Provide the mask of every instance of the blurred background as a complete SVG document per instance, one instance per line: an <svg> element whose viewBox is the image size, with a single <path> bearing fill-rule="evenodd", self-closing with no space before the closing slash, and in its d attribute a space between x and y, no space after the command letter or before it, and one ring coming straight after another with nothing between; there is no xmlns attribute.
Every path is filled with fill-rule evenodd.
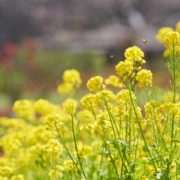
<svg viewBox="0 0 180 180"><path fill-rule="evenodd" d="M175 26L176 22L180 20L180 0L89 0L32 0L28 1L22 0L0 0L0 114L5 115L9 113L13 101L20 98L39 98L39 97L57 100L56 88L61 79L61 76L64 70L70 68L76 68L82 72L82 76L85 82L91 75L98 74L108 75L114 71L113 65L123 58L123 51L129 46L134 45L138 45L145 51L149 69L150 67L154 73L155 84L161 86L165 85L167 78L167 71L163 64L163 60L160 58L163 50L161 45L156 41L155 36L159 28L163 26ZM147 44L143 43L142 39L147 39ZM157 73L161 78L156 78Z"/></svg>

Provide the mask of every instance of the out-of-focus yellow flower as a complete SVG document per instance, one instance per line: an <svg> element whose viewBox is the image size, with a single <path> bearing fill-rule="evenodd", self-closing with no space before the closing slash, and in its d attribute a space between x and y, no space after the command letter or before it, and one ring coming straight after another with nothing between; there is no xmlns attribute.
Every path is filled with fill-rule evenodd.
<svg viewBox="0 0 180 180"><path fill-rule="evenodd" d="M4 177L8 177L12 176L14 172L14 168L13 168L9 166L1 166L0 169L0 178L1 176Z"/></svg>
<svg viewBox="0 0 180 180"><path fill-rule="evenodd" d="M81 100L81 104L84 109L87 109L91 111L91 113L93 109L96 104L96 95L94 94L88 94L84 96Z"/></svg>
<svg viewBox="0 0 180 180"><path fill-rule="evenodd" d="M170 27L164 27L162 28L161 28L156 36L156 38L159 42L164 43L165 38L167 33L171 32L174 30Z"/></svg>
<svg viewBox="0 0 180 180"><path fill-rule="evenodd" d="M60 107L56 106L58 105L53 104L48 101L44 99L40 99L36 101L35 104L35 110L36 112L42 114L40 115L45 115L59 112Z"/></svg>
<svg viewBox="0 0 180 180"><path fill-rule="evenodd" d="M73 91L74 90L74 86L70 83L63 83L59 85L57 89L57 91L61 94L68 94L68 93Z"/></svg>
<svg viewBox="0 0 180 180"><path fill-rule="evenodd" d="M132 100L135 101L136 99L136 97L132 91L130 93L128 89L122 89L116 96L118 104L124 104L122 105L126 104L131 103L130 94L131 93Z"/></svg>
<svg viewBox="0 0 180 180"><path fill-rule="evenodd" d="M50 169L48 176L49 176L50 180L55 180L60 178L63 174L63 172L61 172L65 169L61 166L60 165L56 165L54 168Z"/></svg>
<svg viewBox="0 0 180 180"><path fill-rule="evenodd" d="M87 83L87 88L91 91L99 91L102 87L103 82L103 78L100 76L97 76L93 77L90 79L89 80Z"/></svg>
<svg viewBox="0 0 180 180"><path fill-rule="evenodd" d="M73 161L71 160L66 160L65 162L64 160L63 166L65 171L75 171L76 169L76 167Z"/></svg>
<svg viewBox="0 0 180 180"><path fill-rule="evenodd" d="M173 50L174 52L175 50L176 54L180 54L180 22L178 22L176 26L176 30L171 29L173 28L168 27L164 27L160 29L156 37L160 43L161 42L164 45L165 49L164 53L163 54L164 57L170 56L170 53L171 55Z"/></svg>
<svg viewBox="0 0 180 180"><path fill-rule="evenodd" d="M176 28L176 32L177 30L180 34L180 20L178 23L177 21Z"/></svg>
<svg viewBox="0 0 180 180"><path fill-rule="evenodd" d="M20 174L21 175L16 175L12 176L11 180L24 180L24 176Z"/></svg>
<svg viewBox="0 0 180 180"><path fill-rule="evenodd" d="M12 154L18 150L21 146L21 142L19 138L18 139L18 134L12 133L10 134L6 135L8 136L3 137L2 142L4 148L4 152L7 154Z"/></svg>
<svg viewBox="0 0 180 180"><path fill-rule="evenodd" d="M28 120L30 119L34 119L35 117L34 105L32 101L26 100L18 100L14 103L13 110L16 114L18 118L19 117L24 118Z"/></svg>
<svg viewBox="0 0 180 180"><path fill-rule="evenodd" d="M62 146L59 142L59 141L55 139L50 139L52 140L49 140L45 147L45 153L46 151L49 155L49 157L53 157L58 159L60 155L61 155L63 150Z"/></svg>
<svg viewBox="0 0 180 180"><path fill-rule="evenodd" d="M142 176L140 180L148 180L150 179L146 176Z"/></svg>
<svg viewBox="0 0 180 180"><path fill-rule="evenodd" d="M121 82L119 77L115 75L111 75L105 80L105 84L108 85L110 85L114 87L117 87L122 88L123 87L123 83Z"/></svg>
<svg viewBox="0 0 180 180"><path fill-rule="evenodd" d="M173 98L174 95L172 91L167 91L164 96L165 97L163 97L165 102L172 102ZM177 103L180 99L180 96L177 92L176 97L175 101L176 100Z"/></svg>
<svg viewBox="0 0 180 180"><path fill-rule="evenodd" d="M64 71L63 76L63 78L64 82L68 82L72 84L76 87L79 87L81 85L82 81L80 77L80 73L75 69L72 69Z"/></svg>
<svg viewBox="0 0 180 180"><path fill-rule="evenodd" d="M77 145L78 147L78 154L79 154L81 158L86 158L91 155L92 155L93 151L93 149L90 145L86 145L81 141L79 141Z"/></svg>
<svg viewBox="0 0 180 180"><path fill-rule="evenodd" d="M178 45L180 45L179 42L180 44L180 33L175 31L170 32L166 33L164 41L166 47L168 47L168 48L173 46L176 47Z"/></svg>
<svg viewBox="0 0 180 180"><path fill-rule="evenodd" d="M152 74L150 70L143 69L141 70L137 73L136 79L139 87L142 88L147 87L151 87L152 85Z"/></svg>
<svg viewBox="0 0 180 180"><path fill-rule="evenodd" d="M84 109L86 110L83 110L79 112L78 112L77 116L79 120L81 123L82 124L90 124L92 121L93 123L94 117L91 111Z"/></svg>
<svg viewBox="0 0 180 180"><path fill-rule="evenodd" d="M159 112L157 113L166 114L173 115L177 112L176 105L176 104L170 102L167 102L163 103L159 106L157 110Z"/></svg>
<svg viewBox="0 0 180 180"><path fill-rule="evenodd" d="M61 117L60 114L59 114L53 113L55 114L50 114L46 116L43 118L43 122L48 128L52 128L56 126L58 126L59 122L61 121Z"/></svg>
<svg viewBox="0 0 180 180"><path fill-rule="evenodd" d="M63 104L63 108L67 113L74 114L76 113L78 105L78 102L76 100L72 99L68 99L64 101Z"/></svg>
<svg viewBox="0 0 180 180"><path fill-rule="evenodd" d="M80 78L80 73L75 69L72 69L64 71L63 76L63 83L60 84L57 89L60 94L65 94L70 93L74 91L78 88L79 88L82 83L81 76Z"/></svg>
<svg viewBox="0 0 180 180"><path fill-rule="evenodd" d="M99 91L96 95L96 101L98 105L103 107L103 104L108 103L110 103L114 101L115 99L115 95L112 91L105 89L101 91Z"/></svg>

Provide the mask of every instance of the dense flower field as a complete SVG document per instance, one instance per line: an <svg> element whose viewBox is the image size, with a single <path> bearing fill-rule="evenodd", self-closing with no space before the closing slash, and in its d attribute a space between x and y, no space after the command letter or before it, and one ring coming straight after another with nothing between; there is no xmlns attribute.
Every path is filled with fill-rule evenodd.
<svg viewBox="0 0 180 180"><path fill-rule="evenodd" d="M164 45L165 49L164 56L169 57L168 63L171 76L170 86L171 90L166 93L165 98L159 101L153 100L151 96L153 76L150 70L144 69L143 66L146 62L144 58L144 53L138 46L133 46L126 49L124 55L124 60L119 62L115 67L116 75L112 75L105 79L100 76L95 76L89 79L87 83L87 87L90 93L85 95L79 100L73 99L73 95L78 89L82 83L80 74L77 70L73 69L65 71L63 75L63 81L58 87L58 91L60 95L65 94L70 97L60 104L54 104L44 99L39 99L35 101L27 100L19 100L15 102L13 108L16 117L0 117L0 180L21 180L25 179L30 180L35 179L43 180L50 179L54 180L61 179L67 180L74 179L98 180L103 179L121 179L146 180L161 179L165 180L172 179L180 179L179 139L180 99L177 86L178 76L177 66L180 56L180 23L178 23L175 31L169 27L162 28L157 35L157 39ZM139 106L136 93L139 89L143 89L145 96L146 102L143 106Z"/></svg>

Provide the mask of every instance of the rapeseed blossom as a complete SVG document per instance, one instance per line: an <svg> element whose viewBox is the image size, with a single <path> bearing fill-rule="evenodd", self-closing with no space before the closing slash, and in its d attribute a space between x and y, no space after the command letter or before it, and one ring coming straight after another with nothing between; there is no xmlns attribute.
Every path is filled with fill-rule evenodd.
<svg viewBox="0 0 180 180"><path fill-rule="evenodd" d="M92 77L87 83L87 86L90 91L99 91L102 87L103 82L103 78L100 76L94 76L96 77Z"/></svg>
<svg viewBox="0 0 180 180"><path fill-rule="evenodd" d="M80 74L77 70L73 69L69 69L71 70L66 70L63 74L63 83L60 84L57 89L60 94L65 94L70 93L77 89L78 88L79 88L82 83L81 76L80 78Z"/></svg>
<svg viewBox="0 0 180 180"><path fill-rule="evenodd" d="M136 46L132 46L132 47L127 48L125 51L124 55L126 59L130 61L134 64L136 62L141 63L139 64L144 64L144 59L143 59L144 57L144 53L140 48Z"/></svg>
<svg viewBox="0 0 180 180"><path fill-rule="evenodd" d="M138 85L140 88L151 87L152 85L152 75L151 71L143 69L141 70L137 73L136 79L138 84Z"/></svg>
<svg viewBox="0 0 180 180"><path fill-rule="evenodd" d="M166 55L170 56L170 73L172 77L171 89L165 92L163 98L153 99L151 93L153 84L152 79L153 76L151 71L143 68L143 64L146 62L144 52L138 46L132 46L126 49L124 55L124 61L120 61L115 67L116 75L110 75L109 77L95 76L90 78L87 83L87 88L90 92L87 93L79 99L73 98L73 94L80 86L82 82L80 74L77 70L73 69L65 71L63 75L63 81L58 87L58 91L61 95L65 93L71 95L64 100L56 104L44 99L30 100L24 99L15 101L13 108L14 117L0 117L0 179L5 180L44 179L42 180L93 179L130 179L134 180L143 179L180 179L179 162L179 144L180 130L179 126L180 112L180 96L176 85L177 75L176 63L178 63L179 53L179 29L180 23L176 24L176 31L169 27L162 28L157 35L157 39L164 45ZM139 98L137 93L140 87L144 101L139 104Z"/></svg>

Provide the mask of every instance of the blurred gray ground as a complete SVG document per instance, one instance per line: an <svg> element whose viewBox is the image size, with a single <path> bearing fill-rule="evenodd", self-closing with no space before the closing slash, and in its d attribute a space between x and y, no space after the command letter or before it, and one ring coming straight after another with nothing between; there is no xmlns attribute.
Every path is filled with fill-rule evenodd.
<svg viewBox="0 0 180 180"><path fill-rule="evenodd" d="M90 50L103 51L111 51L111 49L121 49L133 44L142 45L142 40L143 38L147 39L149 45L144 47L148 51L159 51L160 46L156 41L154 37L160 26L174 26L177 21L180 20L180 0L101 0L0 0L0 45L7 41L20 42L24 37L35 36L38 38L40 43L43 47L60 49L68 49L76 51Z"/></svg>

